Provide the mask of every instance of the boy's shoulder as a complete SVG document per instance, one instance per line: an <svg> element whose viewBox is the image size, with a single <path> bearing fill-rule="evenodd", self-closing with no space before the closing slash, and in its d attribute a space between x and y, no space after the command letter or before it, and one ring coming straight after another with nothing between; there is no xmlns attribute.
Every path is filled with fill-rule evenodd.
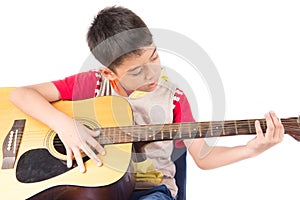
<svg viewBox="0 0 300 200"><path fill-rule="evenodd" d="M95 90L97 83L101 78L101 74L96 70L90 70L88 71L80 72L76 74L66 77L63 79L52 81L58 90L63 100L69 99L76 100L87 98L90 98L94 96Z"/></svg>

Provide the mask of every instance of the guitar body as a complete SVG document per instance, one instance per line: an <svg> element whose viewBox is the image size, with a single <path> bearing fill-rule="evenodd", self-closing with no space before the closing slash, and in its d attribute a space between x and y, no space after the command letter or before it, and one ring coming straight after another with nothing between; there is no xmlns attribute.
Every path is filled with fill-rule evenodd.
<svg viewBox="0 0 300 200"><path fill-rule="evenodd" d="M64 153L64 149L60 141L57 146L58 137L55 132L42 123L28 116L14 106L8 99L10 92L14 88L0 88L0 144L2 148L2 152L0 155L0 165L2 165L0 172L0 193L7 199L12 199L16 200L23 199L110 199L127 199L133 189L134 183L134 179L130 171L132 143L105 145L106 155L104 156L99 155L104 164L102 167L97 167L92 160L85 159L86 173L80 173L75 164L70 170L66 166L66 157ZM127 101L122 98L116 97L102 97L79 101L60 101L53 104L56 108L73 117L90 128L105 127L113 127L125 125L132 125L132 111ZM19 122L24 125L22 130L13 131ZM13 145L15 155L8 151ZM13 135L22 134L19 138L14 139Z"/></svg>

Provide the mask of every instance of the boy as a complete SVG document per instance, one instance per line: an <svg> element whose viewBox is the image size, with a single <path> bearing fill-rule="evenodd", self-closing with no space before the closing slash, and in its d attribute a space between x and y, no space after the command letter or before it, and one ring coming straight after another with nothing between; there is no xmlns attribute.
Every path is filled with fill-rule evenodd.
<svg viewBox="0 0 300 200"><path fill-rule="evenodd" d="M144 22L134 12L122 7L108 7L99 12L92 23L87 35L87 42L92 53L99 62L105 66L99 70L84 72L56 81L29 86L17 88L10 94L10 100L18 107L26 113L44 123L57 132L66 149L67 155L67 164L70 168L74 157L81 172L86 170L81 156L82 151L93 160L100 167L102 162L90 147L95 148L100 154L105 155L105 151L93 137L100 133L90 130L53 107L50 102L61 100L76 100L90 98L97 96L116 95L124 97L132 106L135 124L144 124L186 122L194 121L188 101L183 92L173 84L160 78L161 74L160 60L150 32ZM201 169L211 169L229 164L258 155L283 140L284 128L273 111L265 115L267 123L266 133L262 132L259 122L255 124L257 136L245 145L233 147L219 147L209 148L204 139L196 139L192 141L183 141L195 162ZM152 193L145 196L140 195L140 199L175 199L177 194L177 188L174 178L175 170L174 165L170 160L172 149L171 140L162 142L152 142L141 147L141 152L145 152L146 157L151 161L149 165L162 175L153 181L141 181L136 183L136 189L141 190L154 189ZM167 192L155 191L161 185L166 186ZM137 161L143 161L147 158L141 158Z"/></svg>

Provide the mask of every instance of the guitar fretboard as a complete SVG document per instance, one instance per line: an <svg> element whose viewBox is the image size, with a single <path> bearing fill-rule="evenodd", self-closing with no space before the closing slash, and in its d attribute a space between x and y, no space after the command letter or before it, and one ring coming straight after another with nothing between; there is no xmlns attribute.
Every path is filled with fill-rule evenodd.
<svg viewBox="0 0 300 200"><path fill-rule="evenodd" d="M225 136L242 135L256 134L255 121L258 120L260 123L262 129L265 133L267 126L265 119L248 119L250 120L236 120L220 121L202 122L180 123L165 124L149 125L140 125L132 126L114 127L102 128L100 136L98 137L100 144L110 144L127 143L152 141L174 140L200 138L217 137ZM298 118L289 118L285 119L281 119L281 121L285 127L290 127L290 124L296 124Z"/></svg>

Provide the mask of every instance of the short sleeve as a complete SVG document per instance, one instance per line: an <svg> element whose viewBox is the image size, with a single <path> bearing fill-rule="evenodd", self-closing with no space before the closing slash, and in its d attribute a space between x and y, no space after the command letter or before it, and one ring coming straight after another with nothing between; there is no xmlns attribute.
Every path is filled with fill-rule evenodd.
<svg viewBox="0 0 300 200"><path fill-rule="evenodd" d="M174 93L173 104L174 107L173 112L173 123L188 122L195 122L195 120L193 116L189 102L186 96L183 91L177 88L175 94ZM175 145L177 148L181 148L185 146L182 140L177 140L176 142L175 140Z"/></svg>
<svg viewBox="0 0 300 200"><path fill-rule="evenodd" d="M52 81L54 85L55 85L59 92L62 100L80 100L94 97L95 91L97 84L98 79L96 71L89 71L87 72L82 72L65 78L60 80Z"/></svg>

